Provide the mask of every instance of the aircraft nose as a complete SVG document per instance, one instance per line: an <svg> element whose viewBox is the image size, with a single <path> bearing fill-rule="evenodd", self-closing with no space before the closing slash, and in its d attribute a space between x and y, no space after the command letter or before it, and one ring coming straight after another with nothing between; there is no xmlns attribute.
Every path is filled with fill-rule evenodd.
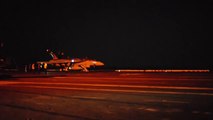
<svg viewBox="0 0 213 120"><path fill-rule="evenodd" d="M102 66L105 64L102 62L98 63Z"/></svg>
<svg viewBox="0 0 213 120"><path fill-rule="evenodd" d="M97 64L95 65L99 66L103 66L104 64L104 63L99 61L95 63Z"/></svg>

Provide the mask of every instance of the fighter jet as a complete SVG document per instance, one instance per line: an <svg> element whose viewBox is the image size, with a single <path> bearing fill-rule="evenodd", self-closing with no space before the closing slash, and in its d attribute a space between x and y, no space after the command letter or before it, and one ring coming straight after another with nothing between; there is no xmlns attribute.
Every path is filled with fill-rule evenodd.
<svg viewBox="0 0 213 120"><path fill-rule="evenodd" d="M59 68L65 71L74 70L80 70L86 72L90 71L88 69L92 67L100 66L104 66L104 63L100 61L89 59L72 58L71 59L69 58L66 59L62 58L58 58L56 54L55 54L51 51L48 48L47 52L51 55L52 59L48 61L38 61L37 64L47 64L52 66L61 67Z"/></svg>

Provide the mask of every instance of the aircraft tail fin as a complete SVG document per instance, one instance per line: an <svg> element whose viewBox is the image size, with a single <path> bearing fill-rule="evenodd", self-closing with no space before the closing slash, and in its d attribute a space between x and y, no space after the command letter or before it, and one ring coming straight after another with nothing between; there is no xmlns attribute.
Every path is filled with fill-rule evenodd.
<svg viewBox="0 0 213 120"><path fill-rule="evenodd" d="M53 59L58 59L58 58L53 52L48 49L46 51L50 54Z"/></svg>

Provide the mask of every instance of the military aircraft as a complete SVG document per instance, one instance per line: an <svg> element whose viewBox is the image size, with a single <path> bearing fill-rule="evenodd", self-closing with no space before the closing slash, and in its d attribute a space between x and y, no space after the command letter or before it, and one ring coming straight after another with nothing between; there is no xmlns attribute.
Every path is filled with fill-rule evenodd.
<svg viewBox="0 0 213 120"><path fill-rule="evenodd" d="M81 70L85 72L88 72L89 71L88 68L99 66L104 66L104 63L100 61L89 59L71 58L73 59L68 58L64 59L65 58L58 58L56 54L55 54L51 51L48 48L47 52L51 55L52 59L48 61L39 61L36 63L41 65L46 64L48 64L46 65L58 67L62 70L64 71L75 70Z"/></svg>

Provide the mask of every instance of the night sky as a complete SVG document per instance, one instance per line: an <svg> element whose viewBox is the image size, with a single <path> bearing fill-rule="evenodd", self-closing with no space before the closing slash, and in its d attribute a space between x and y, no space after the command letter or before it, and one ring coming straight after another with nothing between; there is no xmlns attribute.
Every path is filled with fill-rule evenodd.
<svg viewBox="0 0 213 120"><path fill-rule="evenodd" d="M149 0L145 2L133 0L126 1L118 0L114 0L110 2L107 0L69 0L69 2L57 1L44 2L32 1L1 1L0 40L4 42L4 52L9 56L14 58L18 63L23 64L33 62L37 60L41 60L46 57L45 50L50 49L56 52L63 51L67 56L74 57L85 58L85 57L102 61L109 67L113 67L118 68L122 67L127 68L166 68L170 69L175 68L181 69L204 68L213 68L213 58L212 54L213 48L211 42L212 38L210 34L210 20L212 14L210 11L211 6L210 1L200 2L193 1L189 3L185 2L160 0L153 1Z"/></svg>

